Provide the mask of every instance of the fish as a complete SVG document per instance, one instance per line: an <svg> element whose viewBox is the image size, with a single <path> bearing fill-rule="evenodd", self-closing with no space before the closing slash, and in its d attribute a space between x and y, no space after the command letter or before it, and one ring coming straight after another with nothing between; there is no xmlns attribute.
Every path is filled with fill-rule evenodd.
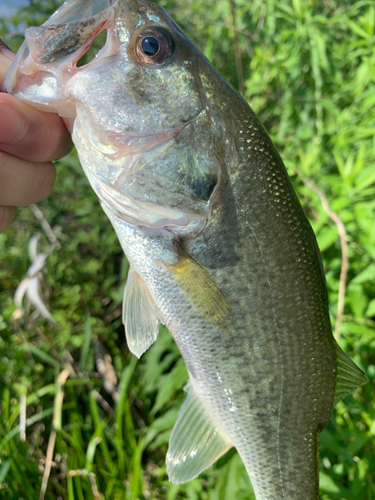
<svg viewBox="0 0 375 500"><path fill-rule="evenodd" d="M84 171L118 237L130 265L123 301L123 317L128 347L139 358L157 338L159 323L167 326L181 352L189 374L185 398L172 432L166 459L169 481L181 484L197 476L231 448L235 446L247 470L257 500L317 500L319 496L318 471L318 438L337 402L367 381L366 376L340 348L332 335L325 277L317 242L280 157L268 135L249 105L204 57L162 7L146 0L68 0L41 26L27 29L23 43L4 81L4 90L40 109L62 115L70 129ZM94 59L84 66L76 66L98 34L106 29L107 41Z"/></svg>

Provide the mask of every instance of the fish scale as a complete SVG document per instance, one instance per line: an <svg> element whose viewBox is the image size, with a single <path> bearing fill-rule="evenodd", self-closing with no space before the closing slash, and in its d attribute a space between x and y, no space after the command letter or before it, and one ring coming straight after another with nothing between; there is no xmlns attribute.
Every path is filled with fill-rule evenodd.
<svg viewBox="0 0 375 500"><path fill-rule="evenodd" d="M72 136L85 172L117 234L131 267L124 294L124 321L129 349L139 357L156 340L159 322L166 325L178 345L189 372L186 397L173 430L167 457L167 470L170 480L179 484L197 476L233 446L237 449L251 480L257 500L318 500L318 436L328 420L334 403L367 381L365 376L341 350L332 337L325 280L316 238L297 198L280 156L252 110L199 52L162 8L145 0L69 0L40 28L31 28L4 82L4 89L35 106L70 118ZM105 27L108 31L107 43L91 63L78 69L75 64L87 48L88 41ZM146 54L141 47L146 35L149 39Z"/></svg>

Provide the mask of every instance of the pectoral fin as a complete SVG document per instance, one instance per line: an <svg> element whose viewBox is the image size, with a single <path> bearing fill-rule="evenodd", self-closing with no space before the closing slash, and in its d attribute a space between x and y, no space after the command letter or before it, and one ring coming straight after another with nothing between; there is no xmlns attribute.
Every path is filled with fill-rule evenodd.
<svg viewBox="0 0 375 500"><path fill-rule="evenodd" d="M232 447L232 443L220 432L208 414L200 401L195 395L192 388L189 387L187 396L180 410L177 421L173 429L166 458L167 470L170 481L176 484L183 483L192 479L199 475L202 471L211 465L222 455Z"/></svg>
<svg viewBox="0 0 375 500"><path fill-rule="evenodd" d="M130 269L124 293L123 308L123 318L128 346L131 352L139 358L150 346L156 340L158 333L158 326L160 319L160 313L145 283L139 274Z"/></svg>
<svg viewBox="0 0 375 500"><path fill-rule="evenodd" d="M336 405L339 401L359 387L368 382L366 375L355 364L341 349L337 343L336 346L337 366L336 385L334 397L334 405Z"/></svg>
<svg viewBox="0 0 375 500"><path fill-rule="evenodd" d="M209 324L219 327L227 327L230 321L230 308L222 292L212 277L204 267L191 256L181 247L178 248L178 260L177 264L168 266L173 277L185 295L199 314L203 316Z"/></svg>

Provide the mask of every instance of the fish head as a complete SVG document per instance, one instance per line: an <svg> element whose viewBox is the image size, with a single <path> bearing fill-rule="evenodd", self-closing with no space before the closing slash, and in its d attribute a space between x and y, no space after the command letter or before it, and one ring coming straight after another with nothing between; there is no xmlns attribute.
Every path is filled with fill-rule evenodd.
<svg viewBox="0 0 375 500"><path fill-rule="evenodd" d="M229 156L234 163L235 150L227 137L224 115L228 110L230 93L234 92L190 41L162 7L144 0L67 0L42 26L26 29L25 41L4 81L4 90L39 107L70 119L73 138L84 170L102 203L119 217L129 222L155 227L186 227L208 219L215 194L220 183L221 171ZM78 68L76 63L88 49L97 35L107 29L107 41L94 60Z"/></svg>

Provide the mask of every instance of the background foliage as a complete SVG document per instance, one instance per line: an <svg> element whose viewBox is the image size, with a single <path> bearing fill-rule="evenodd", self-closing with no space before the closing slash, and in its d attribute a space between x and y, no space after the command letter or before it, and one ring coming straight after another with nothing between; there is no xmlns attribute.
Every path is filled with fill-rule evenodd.
<svg viewBox="0 0 375 500"><path fill-rule="evenodd" d="M188 376L181 358L168 332L162 327L158 340L139 362L128 352L121 323L121 302L128 265L113 232L73 153L57 163L58 176L54 192L40 207L52 226L61 226L60 247L50 255L43 273L43 294L58 325L54 326L32 314L21 315L11 298L31 263L26 252L31 235L41 231L40 251L48 249L48 240L29 208L21 209L16 223L0 237L0 498L35 500L39 495L45 468L51 466L45 499L199 499L254 499L247 475L237 453L231 451L197 479L179 487L168 482L164 463L168 439L183 397L182 388ZM375 499L375 410L373 381L375 376L375 197L375 133L373 108L375 103L375 6L372 0L315 0L217 0L164 0L160 1L202 51L236 88L241 88L278 147L316 233L323 257L328 283L333 325L336 321L342 250L336 224L328 217L317 194L302 181L306 177L324 192L333 211L342 219L347 233L349 268L340 344L366 372L371 382L335 407L329 424L321 436L320 465L321 499L370 500ZM48 0L31 1L12 18L0 20L3 37L15 50L19 46L24 25L41 24L60 2ZM20 436L19 416L26 409L26 441ZM52 464L45 456L52 452Z"/></svg>

